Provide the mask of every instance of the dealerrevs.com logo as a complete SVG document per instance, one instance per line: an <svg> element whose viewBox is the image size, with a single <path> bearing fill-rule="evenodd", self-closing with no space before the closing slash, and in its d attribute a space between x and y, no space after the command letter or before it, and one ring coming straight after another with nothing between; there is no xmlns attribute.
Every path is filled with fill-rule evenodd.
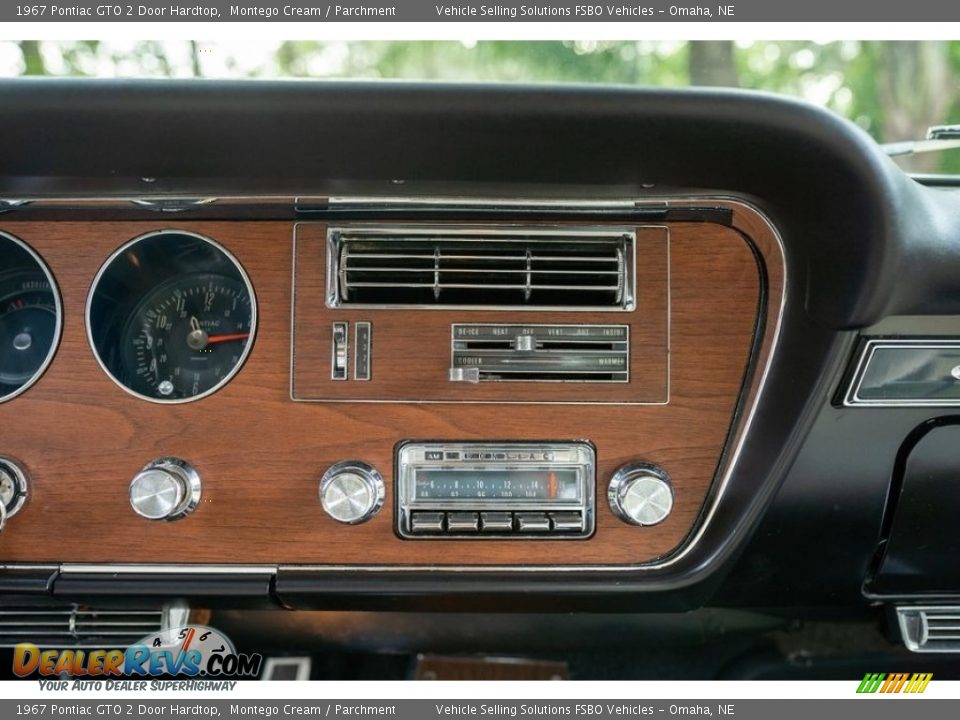
<svg viewBox="0 0 960 720"><path fill-rule="evenodd" d="M259 675L262 658L261 654L238 654L229 638L215 629L199 625L189 625L160 631L146 637L124 649L41 649L33 643L20 643L14 648L13 671L20 678L37 674L42 677L92 678L182 676L190 678L201 677L255 677Z"/></svg>
<svg viewBox="0 0 960 720"><path fill-rule="evenodd" d="M867 673L857 689L857 693L868 693L897 694L901 693L918 694L925 692L927 686L932 679L932 673Z"/></svg>

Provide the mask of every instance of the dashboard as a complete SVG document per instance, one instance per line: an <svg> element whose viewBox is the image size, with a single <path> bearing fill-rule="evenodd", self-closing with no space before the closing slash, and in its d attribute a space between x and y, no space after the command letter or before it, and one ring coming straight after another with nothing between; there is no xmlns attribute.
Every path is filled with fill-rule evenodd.
<svg viewBox="0 0 960 720"><path fill-rule="evenodd" d="M167 221L162 229L143 223L18 223L11 217L4 231L45 258L51 279L42 344L54 358L38 383L8 405L24 432L7 439L4 453L28 465L34 501L11 521L5 559L26 562L122 563L217 562L223 553L216 538L228 535L234 560L247 563L430 565L556 565L639 564L659 560L682 543L703 510L755 353L768 351L775 333L783 283L767 303L755 244L733 227L706 222L642 226L597 225L597 236L577 225L443 223L409 228L390 224L246 223ZM624 522L604 496L615 473L645 463L657 468L671 512L655 522ZM564 500L563 475L568 472L580 525L569 535L555 528L521 531L520 522L553 517L549 499ZM194 499L153 472L130 484L143 469L162 458L176 458L194 469L202 484ZM100 479L100 518L74 502L76 487L59 481L79 464ZM28 294L8 299L11 346L16 360L18 337L34 334ZM383 498L357 518L325 511L326 492L356 494L361 505ZM52 556L43 509L82 531ZM424 274L427 298L352 297L357 288L401 292ZM446 498L447 505L398 497L400 476L408 466L422 495ZM369 466L368 476L343 475L333 489L320 489L324 475L335 465L354 463ZM415 533L401 511L419 517L432 504L437 532ZM503 534L480 527L480 511L513 513ZM54 286L60 289L65 327L57 347L51 320ZM759 238L782 278L776 239L769 230ZM156 493L171 492L177 523L148 521L167 518ZM570 282L556 310L535 296ZM94 529L107 518L122 542L105 545ZM457 511L473 525L448 541ZM425 440L433 448L406 459L402 448ZM350 271L348 297L329 300L328 288L346 288ZM176 506L182 502L196 505L188 519ZM646 437L643 454L634 447L636 432ZM739 205L746 221L759 222L756 213ZM492 298L499 286L517 297ZM472 368L479 376L463 379L457 373ZM765 344L756 330L771 325ZM335 246L348 236L350 251ZM607 237L615 240L607 262Z"/></svg>
<svg viewBox="0 0 960 720"><path fill-rule="evenodd" d="M949 636L930 644L928 629L950 613L960 579L949 549L960 546L953 515L960 302L960 196L952 178L908 178L860 130L818 109L782 98L739 92L374 84L43 81L0 83L0 330L0 592L5 606L39 598L76 603L162 603L176 599L229 613L238 608L522 612L550 603L555 610L650 613L768 608L791 618L830 612L870 618L912 649L954 650Z"/></svg>

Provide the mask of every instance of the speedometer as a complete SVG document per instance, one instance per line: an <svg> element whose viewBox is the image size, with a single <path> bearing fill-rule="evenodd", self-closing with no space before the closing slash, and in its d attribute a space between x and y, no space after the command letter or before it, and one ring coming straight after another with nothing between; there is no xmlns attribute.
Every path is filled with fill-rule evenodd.
<svg viewBox="0 0 960 720"><path fill-rule="evenodd" d="M250 350L256 327L256 305L252 287L239 262L214 240L190 233L163 231L137 238L116 252L104 266L94 284L88 304L88 329L93 347L102 366L115 381L133 395L156 402L185 402L202 398L221 388L238 372Z"/></svg>
<svg viewBox="0 0 960 720"><path fill-rule="evenodd" d="M39 378L53 357L61 327L60 301L50 274L39 258L20 241L12 236L0 233L0 402L20 394Z"/></svg>

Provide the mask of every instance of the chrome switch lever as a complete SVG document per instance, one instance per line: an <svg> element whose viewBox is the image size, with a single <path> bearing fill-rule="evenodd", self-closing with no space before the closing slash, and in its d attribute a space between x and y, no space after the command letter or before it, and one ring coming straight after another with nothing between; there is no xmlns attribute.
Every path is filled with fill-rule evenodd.
<svg viewBox="0 0 960 720"><path fill-rule="evenodd" d="M452 382L462 382L476 384L480 382L480 370L476 367L458 367L449 369L449 380Z"/></svg>
<svg viewBox="0 0 960 720"><path fill-rule="evenodd" d="M349 335L349 325L345 322L334 322L332 328L331 369L331 376L333 380L348 380Z"/></svg>

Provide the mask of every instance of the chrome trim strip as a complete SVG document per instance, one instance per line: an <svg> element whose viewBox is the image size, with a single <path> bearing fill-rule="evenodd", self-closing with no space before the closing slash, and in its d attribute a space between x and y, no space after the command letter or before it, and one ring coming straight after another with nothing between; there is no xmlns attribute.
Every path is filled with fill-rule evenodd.
<svg viewBox="0 0 960 720"><path fill-rule="evenodd" d="M11 234L0 230L0 241L6 240L21 248L30 256L47 279L54 299L54 305L56 318L52 344L43 362L34 374L20 387L7 395L0 395L0 404L7 402L21 395L39 381L52 362L58 350L62 337L64 311L59 288L51 271L39 254L30 247L26 242Z"/></svg>
<svg viewBox="0 0 960 720"><path fill-rule="evenodd" d="M755 369L760 372L759 381L736 431L734 445L706 508L703 519L679 551L658 562L634 565L536 566L440 566L422 565L412 566L308 565L285 564L271 565L239 565L101 564L68 563L57 566L6 564L0 569L57 569L65 573L89 573L110 574L141 573L174 574L179 573L202 574L275 574L280 570L292 572L394 573L425 572L443 574L495 573L504 574L608 572L634 574L669 568L682 560L698 545L715 516L741 455L763 394L780 340L789 285L789 273L782 236L777 228L757 206L740 198L731 196L701 196L677 197L670 205L683 207L690 203L728 202L750 210L770 231L783 262L783 290L776 309L773 333L765 363ZM293 360L291 343L291 370Z"/></svg>
<svg viewBox="0 0 960 720"><path fill-rule="evenodd" d="M131 199L131 203L150 210L167 213L175 213L182 212L199 207L217 202L217 198L191 198L169 197L170 198L148 199Z"/></svg>
<svg viewBox="0 0 960 720"><path fill-rule="evenodd" d="M895 339L873 339L866 342L858 358L855 369L842 404L847 407L960 407L960 398L935 400L897 399L873 400L861 398L859 394L866 371L877 350L888 348L934 349L960 349L960 340L925 340L921 338Z"/></svg>
<svg viewBox="0 0 960 720"><path fill-rule="evenodd" d="M12 563L4 563L0 565L0 571L8 571L12 570L27 571L47 571L51 572L59 570L60 565L58 564Z"/></svg>
<svg viewBox="0 0 960 720"><path fill-rule="evenodd" d="M426 198L417 198L406 196L389 197L363 196L333 196L326 198L320 197L316 199L326 201L328 208L358 209L373 210L380 209L387 210L398 207L406 209L421 207L430 208L468 209L472 210L493 209L500 211L512 209L529 212L540 210L554 210L561 209L573 212L593 210L633 210L637 208L636 199L620 198L608 200L570 200L546 198L468 198L452 196L441 196ZM298 209L301 202L308 202L310 197L296 197L295 205Z"/></svg>
<svg viewBox="0 0 960 720"><path fill-rule="evenodd" d="M161 229L142 234L124 243L111 254L101 266L91 284L87 296L84 316L88 343L93 355L101 369L112 382L128 394L141 400L162 405L177 405L198 401L211 395L223 388L238 374L245 364L253 348L258 328L258 309L256 293L252 283L241 263L230 251L213 239L191 231L175 229ZM190 236L210 245L223 254L235 267L244 283L250 298L251 312L250 335L239 360L233 369L222 378L216 385L204 392L194 396L177 399L153 398L139 393L123 385L106 366L101 358L92 334L91 325L91 313L93 298L103 275L114 260L132 246L150 238L166 234Z"/></svg>
<svg viewBox="0 0 960 720"><path fill-rule="evenodd" d="M218 194L214 197L183 196L145 193L138 195L83 197L73 197L65 195L46 196L22 195L17 198L0 198L0 212L30 204L40 206L71 204L76 210L98 205L101 209L124 209L134 204L152 209L165 202L192 203L192 207L214 204L218 205L256 202L274 204L289 204L291 209L307 213L328 210L389 210L393 208L410 209L467 209L475 211L485 209L502 211L512 209L528 212L565 210L571 213L596 211L621 212L643 209L633 197L621 197L606 199L568 199L525 197L500 198L486 197L437 196L414 198L406 196L335 196L256 193L252 194ZM647 209L666 208L668 203L664 200L646 205ZM310 203L325 206L311 209Z"/></svg>

